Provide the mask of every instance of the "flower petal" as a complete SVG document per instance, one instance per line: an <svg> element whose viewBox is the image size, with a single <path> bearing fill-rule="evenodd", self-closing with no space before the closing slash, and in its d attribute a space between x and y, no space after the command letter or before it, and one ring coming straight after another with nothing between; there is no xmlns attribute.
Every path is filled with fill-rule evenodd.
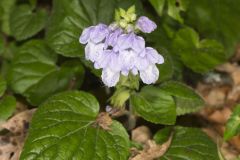
<svg viewBox="0 0 240 160"><path fill-rule="evenodd" d="M110 69L111 68L105 68L107 69L103 69L101 77L102 77L102 80L106 86L111 87L115 86L119 80L120 76L120 72L115 72Z"/></svg>
<svg viewBox="0 0 240 160"><path fill-rule="evenodd" d="M103 24L97 24L99 25L95 26L90 35L90 38L92 42L97 43L98 43L104 40L109 33L109 29L108 29L107 25Z"/></svg>
<svg viewBox="0 0 240 160"><path fill-rule="evenodd" d="M138 53L142 51L145 47L145 41L142 37L134 35L133 41L131 42L132 44L132 49L136 51Z"/></svg>
<svg viewBox="0 0 240 160"><path fill-rule="evenodd" d="M105 44L105 48L109 47L107 46L112 46L112 47L116 45L117 41L117 40L119 36L122 32L122 29L119 28L115 30L109 34L106 38Z"/></svg>
<svg viewBox="0 0 240 160"><path fill-rule="evenodd" d="M155 23L148 18L149 17L141 16L137 21L137 25L136 23L137 28L139 28L142 32L146 33L150 33L156 29L157 27L156 23Z"/></svg>
<svg viewBox="0 0 240 160"><path fill-rule="evenodd" d="M157 81L159 76L159 71L157 67L155 66L157 65L149 65L147 69L145 70L140 71L140 77L145 84L149 84L153 83Z"/></svg>
<svg viewBox="0 0 240 160"><path fill-rule="evenodd" d="M135 51L131 50L124 50L120 52L119 53L119 60L122 65L122 69L129 70L130 70L134 67L136 58L137 58L137 53Z"/></svg>
<svg viewBox="0 0 240 160"><path fill-rule="evenodd" d="M135 66L137 69L138 70L145 70L150 64L148 60L144 57L137 57L135 61Z"/></svg>
<svg viewBox="0 0 240 160"><path fill-rule="evenodd" d="M164 63L164 59L162 55L161 55L154 49L150 47L146 47L145 51L146 49L146 56L147 58L150 62L155 64L156 63L160 64Z"/></svg>
<svg viewBox="0 0 240 160"><path fill-rule="evenodd" d="M123 34L121 35L120 35L117 41L117 43L115 47L116 48L117 46L117 50L121 51L124 50L128 49L132 47L133 37L134 39L133 34ZM115 48L114 50L116 50Z"/></svg>
<svg viewBox="0 0 240 160"><path fill-rule="evenodd" d="M86 59L91 61L94 62L99 58L100 54L104 53L103 52L104 44L102 43L97 44L93 43L91 41L86 45L85 50L85 57Z"/></svg>
<svg viewBox="0 0 240 160"><path fill-rule="evenodd" d="M85 44L89 41L90 37L90 34L94 28L94 26L90 26L90 27L84 29L79 39L79 41L81 44Z"/></svg>

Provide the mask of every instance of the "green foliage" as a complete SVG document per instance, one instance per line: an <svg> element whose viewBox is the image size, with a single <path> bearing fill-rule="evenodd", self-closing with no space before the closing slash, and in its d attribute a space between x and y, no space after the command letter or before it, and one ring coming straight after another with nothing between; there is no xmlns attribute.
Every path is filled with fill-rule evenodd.
<svg viewBox="0 0 240 160"><path fill-rule="evenodd" d="M176 115L181 115L198 111L204 104L203 100L194 90L187 86L179 82L175 81L168 81L163 83L158 87L149 86L143 87L141 91L132 96L130 101L132 106L136 112L138 114L145 119L149 121L154 123L167 124L174 124L176 119Z"/></svg>
<svg viewBox="0 0 240 160"><path fill-rule="evenodd" d="M127 133L120 123L113 121L110 127L110 130L104 130L95 124L95 119L99 110L99 105L96 99L88 93L76 91L70 91L61 93L52 97L38 109L33 118L31 128L20 159L23 160L31 160L44 159L48 158L49 160L60 159L79 159L90 160L95 159L104 160L108 159L121 160L126 160L129 153L130 144Z"/></svg>
<svg viewBox="0 0 240 160"><path fill-rule="evenodd" d="M9 72L9 82L12 89L17 93L23 94L24 93L33 85L35 84L48 74L56 70L55 61L56 63L57 58L53 51L50 50L43 41L39 40L33 40L26 43L18 49L18 51L12 62L12 64L11 68Z"/></svg>
<svg viewBox="0 0 240 160"><path fill-rule="evenodd" d="M116 1L114 0L108 1L110 0L100 0L102 1L96 0L53 0L53 10L47 32L47 38L48 42L53 49L58 53L68 57L79 57L83 55L83 49L81 45L79 45L78 39L83 29L99 22L106 23L110 23L113 18L114 12L115 7L114 6Z"/></svg>
<svg viewBox="0 0 240 160"><path fill-rule="evenodd" d="M196 112L204 106L204 100L191 88L184 84L184 80L188 79L186 71L191 70L200 76L208 72L226 61L234 52L236 46L239 42L240 38L239 8L240 2L235 0L203 0L199 1L181 0L150 0L146 1L132 0L55 0L51 1L25 0L0 0L0 54L1 62L0 67L1 71L0 78L0 121L4 121L11 117L16 108L16 101L26 102L26 106L35 107L40 105L32 121L29 134L21 156L21 160L54 159L67 159L85 160L100 159L125 160L129 158L129 150L132 145L142 151L143 145L129 140L128 134L122 125L114 120L107 130L103 129L98 120L98 114L109 102L111 106L126 107L129 111L125 112L129 119L129 124L135 122L135 116L128 114L135 114L150 122L161 125L161 129L152 138L159 144L163 144L172 136L172 142L169 148L161 160L219 160L216 145L199 129L172 126L167 128L163 125L175 125L178 116ZM79 38L83 30L87 27L101 23L108 24L112 23L114 18L124 26L124 21L134 26L136 16L147 16L157 24L157 29L150 34L142 34L146 42L146 46L150 46L156 49L164 58L164 64L158 65L159 73L159 79L154 86L144 86L139 81L139 77L131 75L127 77L121 76L121 80L114 89L105 89L100 81L102 70L96 70L92 62L85 60L84 49L79 42ZM240 132L240 106L238 105L228 121L224 135L226 141ZM72 91L80 88L97 94L101 101L101 110L96 99L88 93L80 91ZM109 112L114 116L117 109L113 108Z"/></svg>
<svg viewBox="0 0 240 160"><path fill-rule="evenodd" d="M7 119L12 115L15 110L16 106L16 101L14 97L12 96L8 96L4 97L4 98L0 100L0 121L6 120Z"/></svg>
<svg viewBox="0 0 240 160"><path fill-rule="evenodd" d="M46 45L43 41L38 40L34 40L28 42L19 48L18 52L14 58L12 62L10 70L8 74L9 83L14 92L21 94L27 97L29 102L34 105L38 105L51 95L57 92L67 89L71 80L75 75L75 74L83 76L84 71L82 67L79 63L74 66L65 66L59 67L55 64L57 59L56 54L48 47Z"/></svg>
<svg viewBox="0 0 240 160"><path fill-rule="evenodd" d="M28 5L19 5L21 6L16 6L12 11L10 17L10 30L12 35L18 40L23 40L33 36L41 30L43 29L46 23L47 15L46 11L42 9L38 10L34 13L32 11L32 7Z"/></svg>
<svg viewBox="0 0 240 160"><path fill-rule="evenodd" d="M3 53L4 49L4 38L1 34L0 36L0 55Z"/></svg>
<svg viewBox="0 0 240 160"><path fill-rule="evenodd" d="M176 105L176 109L177 115L182 115L184 114L198 111L204 104L204 102L202 98L191 88L186 85L176 81L169 81L164 83L159 87L163 90L174 97Z"/></svg>
<svg viewBox="0 0 240 160"><path fill-rule="evenodd" d="M171 127L166 127L160 130L156 133L155 134L153 138L156 143L161 144L162 144L168 140L171 135L172 129Z"/></svg>
<svg viewBox="0 0 240 160"><path fill-rule="evenodd" d="M227 140L228 140L234 136L240 133L240 105L237 105L232 114L230 118L227 122L226 127L224 134L224 139Z"/></svg>
<svg viewBox="0 0 240 160"><path fill-rule="evenodd" d="M3 95L7 87L7 83L6 82L3 78L4 77L0 76L0 97Z"/></svg>
<svg viewBox="0 0 240 160"><path fill-rule="evenodd" d="M164 59L164 63L160 65L157 65L157 66L159 70L159 76L160 74L158 81L159 82L165 81L171 79L173 77L174 71L174 66L172 58L169 54L167 50L163 48L159 48L158 50L160 54L161 53L163 55Z"/></svg>
<svg viewBox="0 0 240 160"><path fill-rule="evenodd" d="M1 0L0 3L0 16L1 28L2 32L3 32L8 35L10 35L10 23L9 25L10 14L15 5L16 0Z"/></svg>
<svg viewBox="0 0 240 160"><path fill-rule="evenodd" d="M181 23L185 22L184 21L180 14L181 11L186 11L187 4L185 3L189 0L168 0L168 15Z"/></svg>
<svg viewBox="0 0 240 160"><path fill-rule="evenodd" d="M159 159L162 160L170 160L168 159L177 160L183 160L187 159L196 160L219 160L217 148L216 144L204 133L199 129L195 128L177 127L176 126L173 130L173 135L171 144L164 156Z"/></svg>
<svg viewBox="0 0 240 160"><path fill-rule="evenodd" d="M224 62L226 59L224 52L224 48L221 43L220 43L215 40L206 39L200 40L200 39L198 35L193 29L189 28L184 28L182 29L181 29L177 32L173 41L173 47L175 51L180 57L183 63L188 67L194 71L200 73L204 73L212 69L218 65Z"/></svg>
<svg viewBox="0 0 240 160"><path fill-rule="evenodd" d="M211 38L215 39L224 44L226 50L225 54L229 57L234 54L235 48L240 39L240 34L239 30L240 26L239 19L240 10L239 5L240 5L240 1L236 0L201 0L199 1L189 1L189 7L187 11L185 20L187 24L195 28L199 33L205 37Z"/></svg>
<svg viewBox="0 0 240 160"><path fill-rule="evenodd" d="M151 86L147 86L142 88L141 92L136 94L131 97L131 104L129 104L133 107L137 114L138 114L145 119L149 121L154 123L167 124L174 124L176 120L176 109L175 105L174 100L171 95L165 94L165 92L160 89L156 87Z"/></svg>
<svg viewBox="0 0 240 160"><path fill-rule="evenodd" d="M149 0L149 1L154 8L160 17L161 15L162 17L165 2L165 0Z"/></svg>
<svg viewBox="0 0 240 160"><path fill-rule="evenodd" d="M187 6L188 2L188 0L150 0L150 2L158 14L158 15L162 16L163 14L164 9L166 2L167 4L167 14L174 19L181 23L185 22L184 21L180 14L182 10L183 11L186 11Z"/></svg>

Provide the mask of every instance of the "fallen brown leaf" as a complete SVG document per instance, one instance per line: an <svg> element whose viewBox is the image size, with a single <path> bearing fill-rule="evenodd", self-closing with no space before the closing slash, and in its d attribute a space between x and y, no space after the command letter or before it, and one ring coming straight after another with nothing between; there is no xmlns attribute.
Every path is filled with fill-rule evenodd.
<svg viewBox="0 0 240 160"><path fill-rule="evenodd" d="M156 144L156 142L152 140L148 140L144 147L144 149L137 154L135 153L136 155L130 158L130 160L153 160L162 156L166 152L169 147L171 143L172 137L172 135L171 135L167 142L163 143L165 144L160 145Z"/></svg>
<svg viewBox="0 0 240 160"><path fill-rule="evenodd" d="M132 136L131 136L133 141L144 144L149 140L150 140L151 136L151 132L149 128L145 126L142 126L138 127L136 129L132 130Z"/></svg>
<svg viewBox="0 0 240 160"><path fill-rule="evenodd" d="M25 139L29 124L32 118L32 116L36 109L31 109L33 110L26 110L17 114L11 118L6 122L1 125L1 127L6 129L10 131L5 135L0 136L0 160L19 160L20 154L22 150Z"/></svg>
<svg viewBox="0 0 240 160"><path fill-rule="evenodd" d="M108 113L106 112L101 112L98 116L96 120L95 126L97 124L98 125L105 130L110 130L111 129L110 126L112 124L112 120Z"/></svg>

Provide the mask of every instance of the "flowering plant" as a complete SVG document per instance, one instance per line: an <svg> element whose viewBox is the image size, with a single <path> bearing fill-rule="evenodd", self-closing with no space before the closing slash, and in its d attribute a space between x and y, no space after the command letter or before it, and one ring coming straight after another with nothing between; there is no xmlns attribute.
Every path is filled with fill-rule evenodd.
<svg viewBox="0 0 240 160"><path fill-rule="evenodd" d="M204 100L195 90L198 83L202 80L207 83L213 79L215 67L223 63L232 54L240 32L238 1L227 2L219 0L217 7L212 7L212 0L191 1L187 0L58 0L48 1L26 0L0 0L0 54L1 58L0 93L0 160L14 159L27 160L156 160L221 160L222 156L218 146L199 126L206 128L206 120L200 122L199 110L203 111L205 104ZM239 133L239 105L227 123L224 138L227 140ZM3 140L9 138L9 143Z"/></svg>
<svg viewBox="0 0 240 160"><path fill-rule="evenodd" d="M116 22L114 22L108 26L104 24L99 24L95 26L91 26L83 30L83 32L79 40L83 44L87 44L85 48L85 55L86 59L92 61L96 69L102 68L102 74L101 76L103 81L106 86L111 87L115 86L119 80L120 75L128 76L129 72L135 76L140 72L140 77L144 83L149 84L156 82L159 76L159 71L155 64L162 64L164 61L163 57L154 49L150 47L145 47L145 41L143 37L136 35L136 33L140 31L144 33L150 33L156 29L156 24L145 16L140 17L135 23L136 18L135 9L133 5L126 13L122 8L117 15Z"/></svg>

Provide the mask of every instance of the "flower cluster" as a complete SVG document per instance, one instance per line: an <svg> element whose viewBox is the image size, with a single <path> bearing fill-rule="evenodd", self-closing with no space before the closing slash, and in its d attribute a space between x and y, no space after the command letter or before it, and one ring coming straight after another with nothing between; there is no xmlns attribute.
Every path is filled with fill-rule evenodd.
<svg viewBox="0 0 240 160"><path fill-rule="evenodd" d="M141 78L144 83L149 84L153 83L157 80L159 76L159 71L155 64L160 64L164 62L163 57L154 49L150 47L145 47L145 41L142 37L137 35L136 31L141 31L145 33L149 33L156 29L156 24L152 21L146 17L143 16L138 19L134 25L130 24L121 24L113 23L108 26L104 24L99 24L95 26L91 26L83 30L79 40L81 44L86 44L85 51L85 58L93 62L96 69L102 69L102 80L106 86L111 87L116 85L120 78L120 75L128 76L129 73L136 75L139 73Z"/></svg>

